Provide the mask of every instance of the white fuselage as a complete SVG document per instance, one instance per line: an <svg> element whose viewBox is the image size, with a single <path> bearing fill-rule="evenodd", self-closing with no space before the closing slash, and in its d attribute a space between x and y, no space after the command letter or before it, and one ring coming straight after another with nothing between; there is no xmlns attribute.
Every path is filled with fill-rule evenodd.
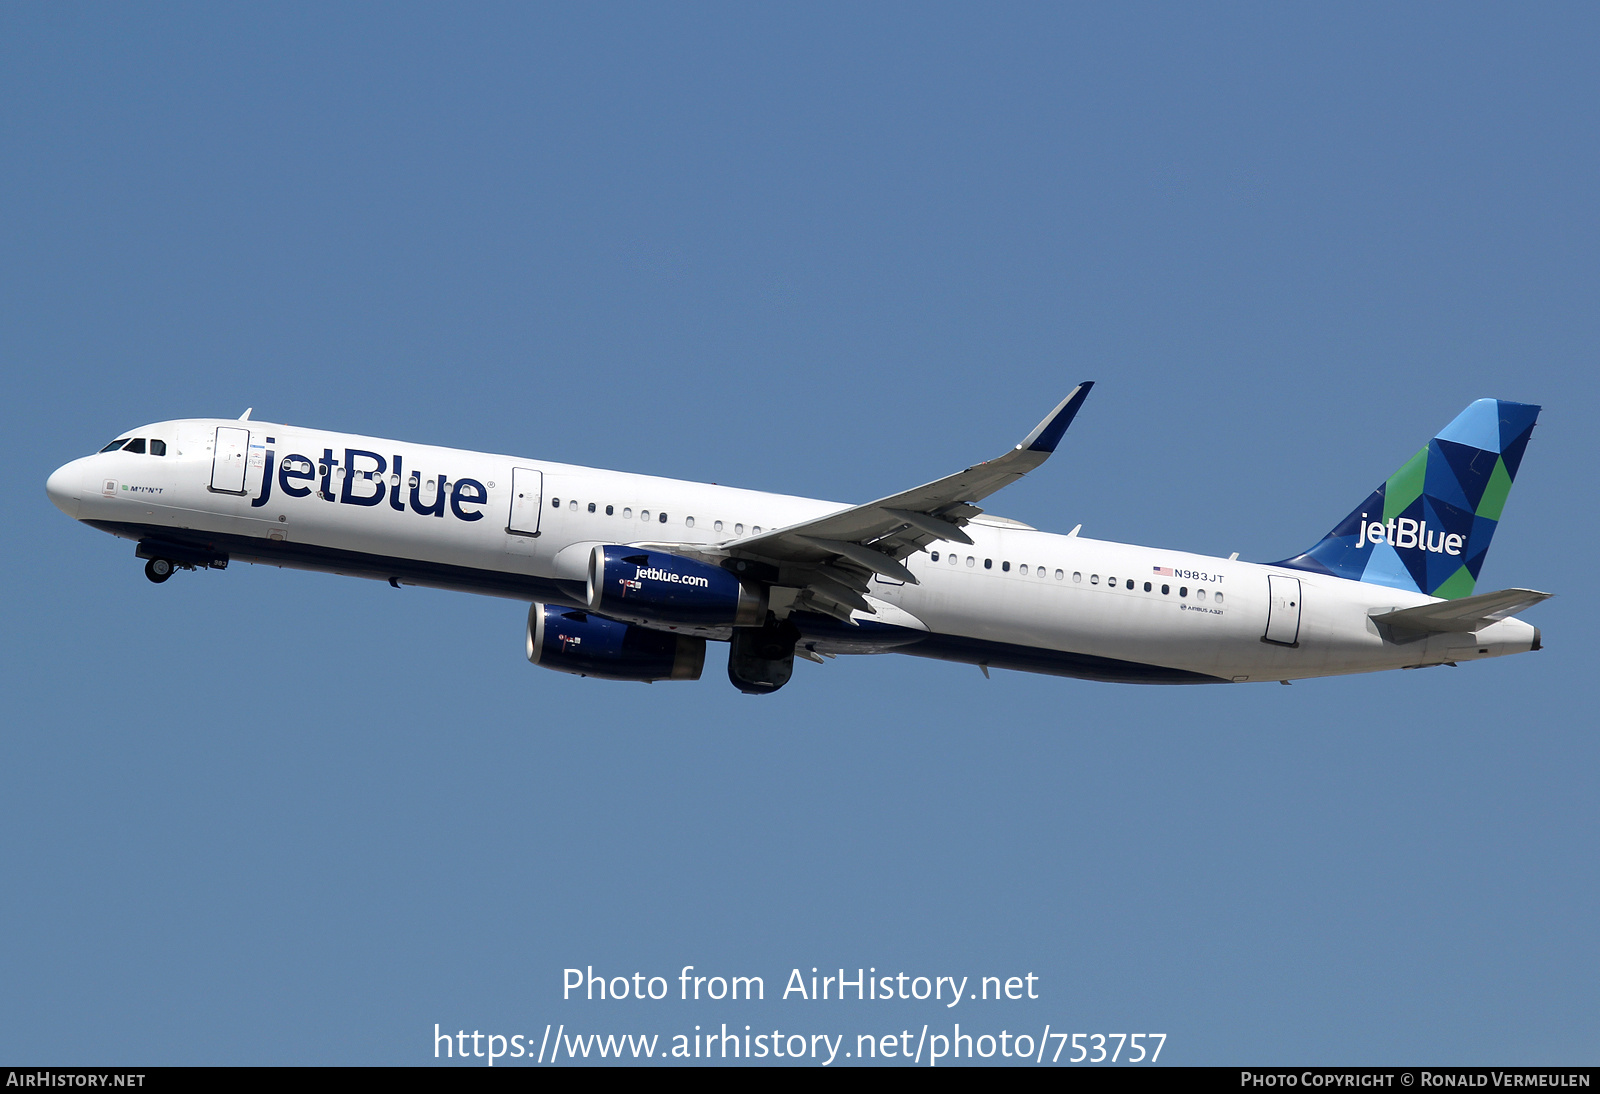
<svg viewBox="0 0 1600 1094"><path fill-rule="evenodd" d="M716 545L848 508L841 503L259 422L195 419L152 424L130 435L166 442L166 456L112 451L72 461L50 477L49 495L70 516L127 538L209 543L228 557L539 600L580 602L590 551L600 544ZM823 653L874 652L884 649L1062 674L1120 676L1058 667L1055 655L1072 655L1229 681L1284 680L1479 659L1536 648L1536 629L1517 619L1504 619L1475 633L1435 635L1399 643L1387 640L1370 617L1377 612L1435 602L1436 598L1294 569L1037 531L1016 523L980 515L965 529L974 544L936 543L904 561L921 584L873 581L874 621L896 629L899 640L853 641L847 628L822 628L806 642ZM235 471L217 440L245 435ZM242 493L220 492L215 484L240 471Z"/></svg>

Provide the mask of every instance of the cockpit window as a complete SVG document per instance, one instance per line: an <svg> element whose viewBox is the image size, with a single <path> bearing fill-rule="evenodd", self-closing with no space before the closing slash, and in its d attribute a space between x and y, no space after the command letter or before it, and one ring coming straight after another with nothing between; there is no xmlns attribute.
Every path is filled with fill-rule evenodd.
<svg viewBox="0 0 1600 1094"><path fill-rule="evenodd" d="M129 438L120 438L108 444L99 451L103 453L114 451L122 448L127 442Z"/></svg>
<svg viewBox="0 0 1600 1094"><path fill-rule="evenodd" d="M146 442L144 438L135 438L122 450L128 453L144 454L146 449Z"/></svg>
<svg viewBox="0 0 1600 1094"><path fill-rule="evenodd" d="M149 443L149 450L151 455L158 456L165 456L167 452L167 447L165 441L158 439L151 439Z"/></svg>

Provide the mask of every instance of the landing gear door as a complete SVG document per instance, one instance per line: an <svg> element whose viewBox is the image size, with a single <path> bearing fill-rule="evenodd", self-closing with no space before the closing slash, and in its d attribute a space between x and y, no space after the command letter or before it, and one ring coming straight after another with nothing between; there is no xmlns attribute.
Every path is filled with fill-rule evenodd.
<svg viewBox="0 0 1600 1094"><path fill-rule="evenodd" d="M535 469L517 467L512 469L512 487L507 532L515 536L534 538L540 536L540 521L542 510L542 472Z"/></svg>
<svg viewBox="0 0 1600 1094"><path fill-rule="evenodd" d="M1293 647L1298 647L1298 633L1300 628L1302 595L1301 582L1296 578L1272 575L1269 579L1269 603L1267 623L1263 641L1270 643Z"/></svg>
<svg viewBox="0 0 1600 1094"><path fill-rule="evenodd" d="M215 435L213 464L210 488L212 492L245 495L246 460L249 449L250 430L234 427L217 427Z"/></svg>

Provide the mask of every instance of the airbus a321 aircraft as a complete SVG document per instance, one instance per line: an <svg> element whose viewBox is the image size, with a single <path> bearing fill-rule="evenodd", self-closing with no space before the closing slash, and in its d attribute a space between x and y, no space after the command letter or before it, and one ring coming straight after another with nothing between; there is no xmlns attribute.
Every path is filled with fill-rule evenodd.
<svg viewBox="0 0 1600 1094"><path fill-rule="evenodd" d="M638 681L699 679L709 640L729 643L728 677L744 693L775 692L791 678L795 656L820 663L837 655L895 652L1001 668L1118 682L1181 683L1273 681L1455 663L1540 649L1539 630L1513 616L1550 595L1520 588L1472 595L1540 406L1487 399L1475 401L1313 547L1268 565L1044 532L982 511L976 503L1040 466L1056 448L1093 386L1085 381L1010 452L945 478L861 506L252 421L189 418L143 426L56 470L46 482L50 499L70 517L136 543L150 581L242 560L532 601L526 628L526 655L534 664L579 675Z"/></svg>

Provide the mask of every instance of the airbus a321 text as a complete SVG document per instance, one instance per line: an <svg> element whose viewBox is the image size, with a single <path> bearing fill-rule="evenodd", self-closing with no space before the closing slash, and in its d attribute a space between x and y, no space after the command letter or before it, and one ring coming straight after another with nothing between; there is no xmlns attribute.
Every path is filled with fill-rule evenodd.
<svg viewBox="0 0 1600 1094"><path fill-rule="evenodd" d="M69 517L136 543L150 581L166 582L176 570L221 569L239 560L479 593L531 602L525 637L530 662L578 675L637 681L699 679L709 641L728 643L728 678L745 693L773 692L790 680L796 656L819 663L838 655L896 652L981 666L1144 684L1276 681L1468 661L1540 649L1539 630L1513 616L1550 595L1519 588L1473 593L1540 407L1485 398L1472 403L1309 551L1268 565L1051 533L985 513L975 504L1046 462L1093 386L1085 381L1010 452L929 484L857 505L252 421L185 418L137 428L49 475L47 494Z"/></svg>

